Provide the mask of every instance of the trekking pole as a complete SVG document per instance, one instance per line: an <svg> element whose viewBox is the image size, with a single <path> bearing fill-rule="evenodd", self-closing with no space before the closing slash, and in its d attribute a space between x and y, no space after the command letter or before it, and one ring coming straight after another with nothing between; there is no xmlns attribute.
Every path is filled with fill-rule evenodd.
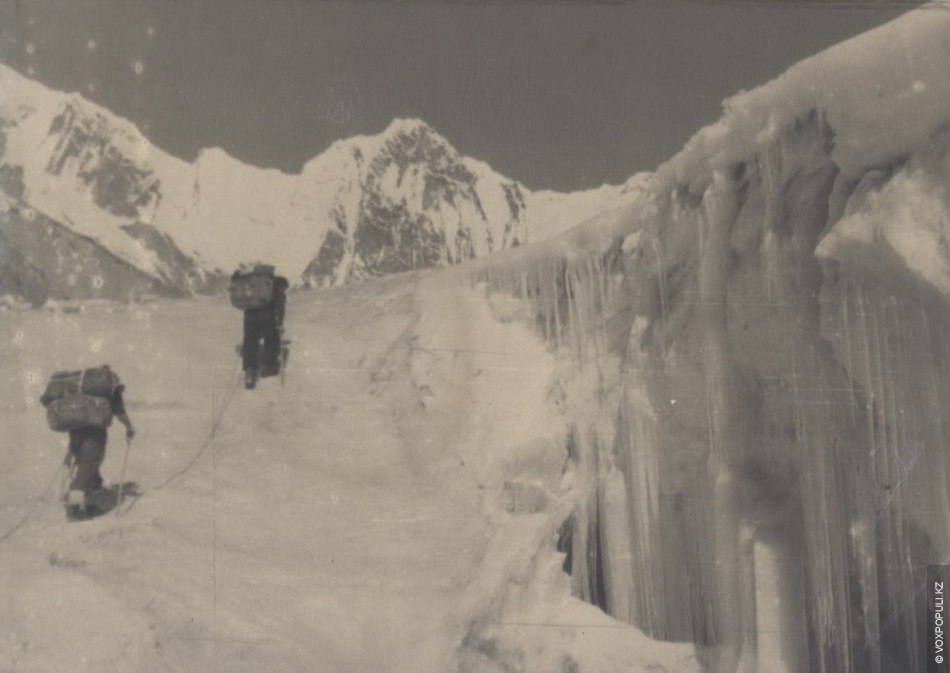
<svg viewBox="0 0 950 673"><path fill-rule="evenodd" d="M60 482L60 500L65 503L69 486L69 485L73 478L73 474L75 463L73 455L71 451L67 449L62 466L66 468L61 472L62 476Z"/></svg>
<svg viewBox="0 0 950 673"><path fill-rule="evenodd" d="M115 509L116 516L118 516L122 502L126 471L128 459L132 438L127 436L126 437L126 447L122 465Z"/></svg>
<svg viewBox="0 0 950 673"><path fill-rule="evenodd" d="M283 387L285 383L285 374L287 347L284 338L284 328L282 324L279 329L279 339L278 337L279 345L278 360L280 371L280 379L281 387Z"/></svg>

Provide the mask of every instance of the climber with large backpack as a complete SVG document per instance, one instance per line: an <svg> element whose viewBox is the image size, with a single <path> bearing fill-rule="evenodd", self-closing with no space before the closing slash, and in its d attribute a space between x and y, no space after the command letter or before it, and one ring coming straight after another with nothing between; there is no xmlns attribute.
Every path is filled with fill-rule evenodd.
<svg viewBox="0 0 950 673"><path fill-rule="evenodd" d="M71 468L72 478L65 499L67 518L73 520L89 518L102 513L109 507L103 494L103 480L99 470L104 460L107 441L107 429L115 416L126 428L126 440L131 441L135 434L135 429L125 409L123 397L124 386L108 365L77 371L58 371L53 374L40 400L47 412L47 421L52 430L70 434L67 461Z"/></svg>
<svg viewBox="0 0 950 673"><path fill-rule="evenodd" d="M229 294L232 305L244 311L243 332L243 343L240 350L245 378L245 388L250 389L254 388L259 377L277 376L280 372L283 347L283 325L286 301L286 294L289 284L286 278L275 275L273 266L260 264L238 268L232 275L229 287Z"/></svg>

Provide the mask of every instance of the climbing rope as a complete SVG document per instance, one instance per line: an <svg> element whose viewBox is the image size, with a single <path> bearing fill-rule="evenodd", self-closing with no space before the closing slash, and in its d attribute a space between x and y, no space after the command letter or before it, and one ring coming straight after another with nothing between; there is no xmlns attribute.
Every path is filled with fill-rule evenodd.
<svg viewBox="0 0 950 673"><path fill-rule="evenodd" d="M233 377L233 381L225 396L220 409L212 414L212 423L208 434L189 462L182 468L151 489L152 492L159 490L185 474L195 465L209 445L211 445L222 420L231 402L241 380L241 372L239 368L237 374ZM121 516L127 513L135 506L140 496L134 496L131 500L131 504L121 512L117 512L117 516Z"/></svg>
<svg viewBox="0 0 950 673"><path fill-rule="evenodd" d="M70 454L67 449L66 454L40 496L37 499L33 506L17 523L0 537L0 544L8 539L31 518L46 499L53 486L64 472L69 460Z"/></svg>
<svg viewBox="0 0 950 673"><path fill-rule="evenodd" d="M60 479L60 489L64 494L70 471L74 468L71 453L67 450L66 454L41 494L27 513L12 527L0 537L0 543L4 542L29 521L47 498L55 483ZM169 477L151 490L158 490L164 487L190 470L199 459L208 446L212 443L223 417L229 406L240 381L240 376L236 375L226 394L221 408L213 414L212 423L208 436L200 446L190 461L180 470ZM133 508L139 497L131 500L132 504L121 513L116 512L117 516L126 513Z"/></svg>

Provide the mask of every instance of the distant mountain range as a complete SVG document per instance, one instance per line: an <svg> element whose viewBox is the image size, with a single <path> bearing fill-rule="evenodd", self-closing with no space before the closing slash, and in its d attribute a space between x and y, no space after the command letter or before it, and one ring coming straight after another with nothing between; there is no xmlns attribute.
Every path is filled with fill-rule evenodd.
<svg viewBox="0 0 950 673"><path fill-rule="evenodd" d="M379 135L341 139L305 165L298 176L246 165L217 148L202 150L192 164L154 147L133 124L74 93L56 92L0 64L0 293L40 303L47 298L133 298L147 295L180 296L221 291L230 271L242 262L259 260L273 264L297 286L330 287L391 273L455 264L554 235L604 210L623 205L639 196L648 176L635 175L626 184L573 193L535 192L493 171L487 164L460 155L444 137L420 120L396 120Z"/></svg>

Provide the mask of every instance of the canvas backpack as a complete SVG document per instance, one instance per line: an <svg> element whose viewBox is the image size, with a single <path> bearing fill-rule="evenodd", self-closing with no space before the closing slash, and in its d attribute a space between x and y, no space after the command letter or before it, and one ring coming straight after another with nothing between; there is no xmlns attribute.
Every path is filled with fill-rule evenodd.
<svg viewBox="0 0 950 673"><path fill-rule="evenodd" d="M270 304L273 299L275 274L273 266L265 265L258 265L249 270L238 270L232 275L229 287L229 295L232 305L237 308L243 310L264 308Z"/></svg>
<svg viewBox="0 0 950 673"><path fill-rule="evenodd" d="M119 379L106 364L102 366L78 371L58 371L53 374L40 401L46 408L49 427L54 431L65 432L86 427L109 427L112 420L111 398L120 384Z"/></svg>

